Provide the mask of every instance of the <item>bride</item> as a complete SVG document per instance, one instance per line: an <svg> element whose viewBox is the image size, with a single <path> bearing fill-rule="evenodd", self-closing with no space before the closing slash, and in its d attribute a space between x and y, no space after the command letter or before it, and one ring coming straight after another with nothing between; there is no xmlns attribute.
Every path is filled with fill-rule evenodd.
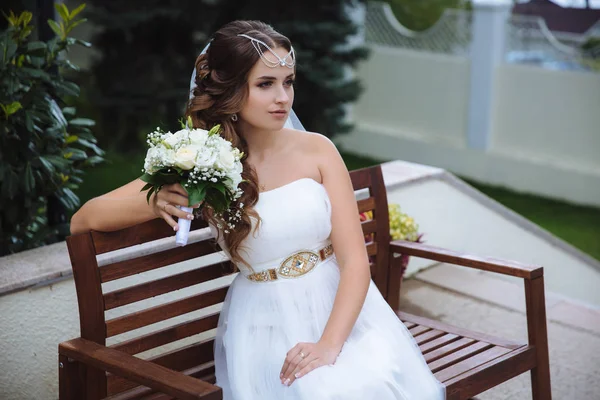
<svg viewBox="0 0 600 400"><path fill-rule="evenodd" d="M413 338L385 301L370 277L369 266L354 193L347 169L335 146L325 136L288 127L294 97L295 53L289 40L266 24L256 21L234 21L222 27L196 61L193 87L187 111L195 127L206 129L221 123L223 136L247 155L243 162L243 193L236 206L242 211L242 220L230 231L219 225L207 206L200 213L208 222L220 245L240 271L230 287L221 312L215 345L216 384L223 388L225 400L276 400L287 399L320 400L408 399L417 400L443 399L446 391L430 371ZM120 229L155 218L162 218L177 231L175 217L193 219L194 215L177 208L187 205L187 193L179 184L166 186L147 203L140 179L87 202L71 219L71 232L75 234L91 230L107 231Z"/></svg>

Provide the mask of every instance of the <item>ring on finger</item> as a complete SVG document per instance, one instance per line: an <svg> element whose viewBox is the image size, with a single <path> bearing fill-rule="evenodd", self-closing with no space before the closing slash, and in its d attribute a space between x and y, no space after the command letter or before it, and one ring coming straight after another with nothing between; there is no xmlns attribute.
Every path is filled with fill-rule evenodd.
<svg viewBox="0 0 600 400"><path fill-rule="evenodd" d="M301 353L299 354L302 359L304 359L306 357L304 353L303 352L299 352Z"/></svg>

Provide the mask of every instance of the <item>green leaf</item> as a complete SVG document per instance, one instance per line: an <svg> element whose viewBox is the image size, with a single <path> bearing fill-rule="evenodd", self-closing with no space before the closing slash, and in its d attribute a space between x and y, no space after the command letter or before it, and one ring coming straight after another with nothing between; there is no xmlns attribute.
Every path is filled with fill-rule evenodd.
<svg viewBox="0 0 600 400"><path fill-rule="evenodd" d="M209 136L214 134L218 134L221 128L221 125L219 124L217 124L209 130L208 134Z"/></svg>
<svg viewBox="0 0 600 400"><path fill-rule="evenodd" d="M70 19L70 15L68 9L64 3L59 3L54 5L61 18L65 21L69 21Z"/></svg>
<svg viewBox="0 0 600 400"><path fill-rule="evenodd" d="M47 45L43 42L39 41L35 41L27 44L25 51L30 54L36 54L43 55L47 49Z"/></svg>
<svg viewBox="0 0 600 400"><path fill-rule="evenodd" d="M62 81L64 82L55 82L55 87L61 92L62 92L67 95L75 97L79 97L80 93L80 89L79 86L74 83L66 81Z"/></svg>
<svg viewBox="0 0 600 400"><path fill-rule="evenodd" d="M51 115L58 126L62 130L67 128L68 123L66 119L63 114L62 109L58 105L55 100L51 98L46 98L49 109Z"/></svg>
<svg viewBox="0 0 600 400"><path fill-rule="evenodd" d="M158 182L155 175L147 174L149 173L145 173L139 178L143 181L149 184L154 185L158 183Z"/></svg>
<svg viewBox="0 0 600 400"><path fill-rule="evenodd" d="M25 74L29 77L36 78L41 78L50 81L51 79L50 75L44 71L39 69L31 68L27 67L23 67L18 70L18 71Z"/></svg>
<svg viewBox="0 0 600 400"><path fill-rule="evenodd" d="M7 105L0 104L0 108L4 111L5 115L6 118L20 110L22 107L21 103L17 101Z"/></svg>
<svg viewBox="0 0 600 400"><path fill-rule="evenodd" d="M83 46L87 48L92 47L92 44L88 42L78 39L76 39L75 42L76 43Z"/></svg>
<svg viewBox="0 0 600 400"><path fill-rule="evenodd" d="M35 179L33 175L31 167L31 163L28 162L25 170L24 185L25 191L28 193L32 191L35 187Z"/></svg>
<svg viewBox="0 0 600 400"><path fill-rule="evenodd" d="M70 17L71 19L75 19L73 18L78 15L86 6L86 4L84 3L80 5L72 11L71 10Z"/></svg>
<svg viewBox="0 0 600 400"><path fill-rule="evenodd" d="M41 156L38 158L41 163L43 167L46 171L49 176L51 176L54 174L55 168L54 170L54 165L48 160L44 157Z"/></svg>
<svg viewBox="0 0 600 400"><path fill-rule="evenodd" d="M58 196L60 201L66 208L71 210L76 208L79 204L80 202L79 198L71 189L64 187L58 192L62 194L63 195L59 196Z"/></svg>
<svg viewBox="0 0 600 400"><path fill-rule="evenodd" d="M101 157L99 156L93 156L91 157L90 157L86 160L85 165L92 166L99 164L106 161Z"/></svg>
<svg viewBox="0 0 600 400"><path fill-rule="evenodd" d="M77 143L85 147L90 149L96 153L94 154L101 156L105 154L106 153L95 144L83 139L79 138L78 142Z"/></svg>
<svg viewBox="0 0 600 400"><path fill-rule="evenodd" d="M92 127L95 126L95 121L91 120L92 119L80 118L76 118L69 121L70 126L71 125L80 126Z"/></svg>
<svg viewBox="0 0 600 400"><path fill-rule="evenodd" d="M220 182L218 182L211 185L212 188L216 189L224 195L226 195L226 189L224 184Z"/></svg>
<svg viewBox="0 0 600 400"><path fill-rule="evenodd" d="M47 160L53 165L60 170L64 169L69 167L71 163L66 159L63 157L55 155L48 155L44 158Z"/></svg>
<svg viewBox="0 0 600 400"><path fill-rule="evenodd" d="M78 141L78 136L76 135L70 135L66 137L65 142L66 144L70 144Z"/></svg>
<svg viewBox="0 0 600 400"><path fill-rule="evenodd" d="M49 25L56 35L62 38L63 34L62 30L61 29L57 23L54 20L50 19L49 18L48 23Z"/></svg>
<svg viewBox="0 0 600 400"><path fill-rule="evenodd" d="M3 58L3 64L6 64L13 58L17 51L18 47L18 45L12 41L8 41L4 43L3 44L3 52L2 50Z"/></svg>
<svg viewBox="0 0 600 400"><path fill-rule="evenodd" d="M71 117L75 116L76 112L76 108L74 107L63 107L62 109L63 115Z"/></svg>
<svg viewBox="0 0 600 400"><path fill-rule="evenodd" d="M155 190L154 187L151 187L146 196L146 199L148 204L150 203L150 199L152 195Z"/></svg>
<svg viewBox="0 0 600 400"><path fill-rule="evenodd" d="M202 186L197 185L199 186L194 186L186 188L185 188L188 193L188 206L192 206L201 202L205 200L206 194L206 185Z"/></svg>
<svg viewBox="0 0 600 400"><path fill-rule="evenodd" d="M71 154L69 158L69 159L78 161L87 159L87 153L83 150L71 147L69 147L64 149L65 154L66 153L70 153Z"/></svg>
<svg viewBox="0 0 600 400"><path fill-rule="evenodd" d="M68 34L69 33L76 27L81 24L87 21L87 19L85 18L79 20L74 22L68 26L67 31L66 33Z"/></svg>
<svg viewBox="0 0 600 400"><path fill-rule="evenodd" d="M74 64L69 60L68 59L64 59L58 63L61 67L67 68L76 71L80 71L80 67Z"/></svg>

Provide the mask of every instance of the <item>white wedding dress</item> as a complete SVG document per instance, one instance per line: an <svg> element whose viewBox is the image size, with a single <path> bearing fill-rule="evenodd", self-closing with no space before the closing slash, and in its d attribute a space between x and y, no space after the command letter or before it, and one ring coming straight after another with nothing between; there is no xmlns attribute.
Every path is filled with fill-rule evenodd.
<svg viewBox="0 0 600 400"><path fill-rule="evenodd" d="M388 305L372 281L363 308L335 364L321 367L296 380L288 387L281 383L279 375L287 352L299 342L318 342L331 312L340 277L336 256L331 256L301 277L267 282L254 282L245 277L252 271L243 266L230 287L220 317L215 345L216 384L223 388L224 400L416 400L445 399L445 390L430 371L410 333ZM263 220L255 236L249 235L244 242L248 252L242 254L256 272L275 267L288 256L303 249L316 250L328 245L331 229L331 203L323 185L309 178L302 178L275 189L261 193L255 208Z"/></svg>

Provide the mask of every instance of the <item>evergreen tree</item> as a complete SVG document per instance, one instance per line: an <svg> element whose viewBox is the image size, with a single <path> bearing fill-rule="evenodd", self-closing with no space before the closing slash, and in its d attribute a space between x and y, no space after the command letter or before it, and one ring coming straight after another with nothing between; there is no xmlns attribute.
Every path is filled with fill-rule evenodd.
<svg viewBox="0 0 600 400"><path fill-rule="evenodd" d="M93 65L93 84L88 95L92 105L102 110L102 115L96 116L99 121L98 136L103 137L104 146L125 150L138 149L148 130L157 126L174 129L185 107L194 60L214 32L227 22L237 19L258 19L268 23L291 39L298 57L296 98L294 108L307 129L330 136L350 130L344 119L344 104L356 100L360 92L360 83L347 77L346 69L366 57L366 49L344 47L348 36L358 31L344 9L357 2L350 0L295 0L291 1L253 0L242 2L235 0L160 0L132 0L125 2L118 0L89 0L90 10L86 16L101 29L92 42L102 56Z"/></svg>
<svg viewBox="0 0 600 400"><path fill-rule="evenodd" d="M98 135L105 147L123 152L139 150L149 130L159 125L166 129L176 129L183 112L189 89L189 80L198 51L207 42L207 35L202 33L210 30L214 18L208 14L215 7L206 5L215 1L181 0L133 0L129 1L111 0L89 0L90 9L86 15L100 30L91 40L95 50L101 55L93 63L86 93L91 106L98 114Z"/></svg>

